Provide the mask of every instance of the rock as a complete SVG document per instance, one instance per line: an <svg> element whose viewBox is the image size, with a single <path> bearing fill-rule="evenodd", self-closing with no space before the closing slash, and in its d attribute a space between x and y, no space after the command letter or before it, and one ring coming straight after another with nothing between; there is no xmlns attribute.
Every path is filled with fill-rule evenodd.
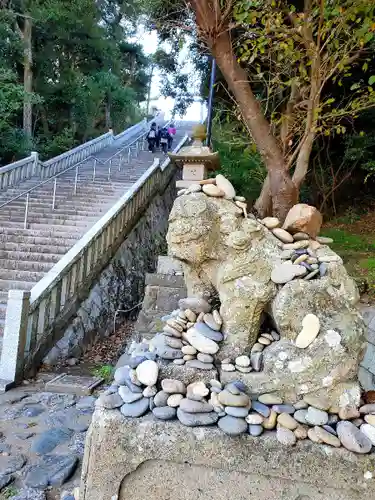
<svg viewBox="0 0 375 500"><path fill-rule="evenodd" d="M214 341L206 337L199 332L196 328L197 327L193 327L183 333L183 338L188 341L191 345L197 349L197 351L208 354L214 354L218 352L219 348L218 344Z"/></svg>
<svg viewBox="0 0 375 500"><path fill-rule="evenodd" d="M247 407L250 403L250 398L245 394L235 395L226 390L223 390L218 396L219 401L222 405L227 406L243 407Z"/></svg>
<svg viewBox="0 0 375 500"><path fill-rule="evenodd" d="M222 389L222 385L221 382L215 379L211 379L210 382L210 386L213 387L217 388L218 389Z"/></svg>
<svg viewBox="0 0 375 500"><path fill-rule="evenodd" d="M325 425L321 427L331 434L335 436L337 436L337 434L335 430L329 425Z"/></svg>
<svg viewBox="0 0 375 500"><path fill-rule="evenodd" d="M294 241L309 240L309 235L306 233L302 232L298 232L293 234Z"/></svg>
<svg viewBox="0 0 375 500"><path fill-rule="evenodd" d="M254 370L258 372L261 371L263 363L263 352L256 352L251 354L251 365Z"/></svg>
<svg viewBox="0 0 375 500"><path fill-rule="evenodd" d="M68 414L66 419L65 422L65 426L69 429L75 432L85 432L89 428L91 421L91 412L87 413L79 414L81 413L72 414Z"/></svg>
<svg viewBox="0 0 375 500"><path fill-rule="evenodd" d="M251 414L250 412L246 418L246 422L251 425L261 425L264 421L264 417L261 415L257 413L252 412Z"/></svg>
<svg viewBox="0 0 375 500"><path fill-rule="evenodd" d="M221 328L223 321L220 314L217 310L213 310L212 313L213 319L218 326L219 324Z"/></svg>
<svg viewBox="0 0 375 500"><path fill-rule="evenodd" d="M183 330L183 326L175 319L168 319L167 321L167 325L176 330L180 332L184 331Z"/></svg>
<svg viewBox="0 0 375 500"><path fill-rule="evenodd" d="M186 394L186 387L184 383L178 380L170 379L165 379L163 380L162 380L161 384L163 391L169 394L173 394L175 393L182 394Z"/></svg>
<svg viewBox="0 0 375 500"><path fill-rule="evenodd" d="M309 241L303 240L299 241L295 241L297 242L283 244L283 250L292 250L296 251L300 250L305 249L309 246Z"/></svg>
<svg viewBox="0 0 375 500"><path fill-rule="evenodd" d="M271 344L271 340L265 337L261 336L258 339L258 343L262 344L263 345L267 346Z"/></svg>
<svg viewBox="0 0 375 500"><path fill-rule="evenodd" d="M113 409L118 408L123 405L124 401L118 393L113 393L106 395L102 394L98 399L96 403L97 406L99 406L103 407L107 409Z"/></svg>
<svg viewBox="0 0 375 500"><path fill-rule="evenodd" d="M213 184L207 184L202 186L202 189L205 194L209 196L216 197L224 197L224 192L215 185Z"/></svg>
<svg viewBox="0 0 375 500"><path fill-rule="evenodd" d="M306 426L302 425L298 425L298 426L294 431L294 433L297 439L302 440L307 439L308 435L308 429Z"/></svg>
<svg viewBox="0 0 375 500"><path fill-rule="evenodd" d="M208 413L213 411L213 407L211 404L204 402L200 401L196 401L186 398L181 400L180 405L180 409L184 411L184 412L193 413Z"/></svg>
<svg viewBox="0 0 375 500"><path fill-rule="evenodd" d="M19 490L15 496L12 496L12 500L46 500L46 495L44 491L39 490L32 488L21 488L23 489Z"/></svg>
<svg viewBox="0 0 375 500"><path fill-rule="evenodd" d="M302 232L308 234L312 238L316 238L320 231L322 223L322 215L315 207L305 204L296 204L289 211L282 227L286 230L293 234L295 233Z"/></svg>
<svg viewBox="0 0 375 500"><path fill-rule="evenodd" d="M142 388L131 382L130 375L130 369L128 366L124 366L119 368L115 371L114 378L116 383L121 386L122 385L126 385L132 392L137 393L142 393Z"/></svg>
<svg viewBox="0 0 375 500"><path fill-rule="evenodd" d="M160 391L155 395L154 400L154 405L157 407L163 407L167 406L167 402L170 395L170 394L164 391Z"/></svg>
<svg viewBox="0 0 375 500"><path fill-rule="evenodd" d="M203 322L200 322L195 324L193 328L205 337L212 340L216 342L219 342L223 340L223 335L221 332L211 329L207 324Z"/></svg>
<svg viewBox="0 0 375 500"><path fill-rule="evenodd" d="M295 410L294 406L289 404L282 404L278 405L273 405L272 408L275 412L280 414L283 413L294 414Z"/></svg>
<svg viewBox="0 0 375 500"><path fill-rule="evenodd" d="M202 399L207 396L208 396L209 392L209 390L204 382L198 381L199 382L194 382L188 385L187 390L187 396L189 399L198 400L198 401Z"/></svg>
<svg viewBox="0 0 375 500"><path fill-rule="evenodd" d="M206 313L210 312L211 308L207 301L202 298L189 297L179 300L179 308L185 311L185 313L190 322L195 320L189 319L191 315L186 313L186 310L192 311L196 314L202 313L200 312Z"/></svg>
<svg viewBox="0 0 375 500"><path fill-rule="evenodd" d="M225 199L233 199L236 195L235 190L233 186L229 180L225 178L222 174L218 174L216 177L216 184L217 188L223 192L224 194Z"/></svg>
<svg viewBox="0 0 375 500"><path fill-rule="evenodd" d="M228 415L218 420L218 427L226 434L233 436L237 436L244 433L248 430L248 426L246 422L243 418L239 418L232 416Z"/></svg>
<svg viewBox="0 0 375 500"><path fill-rule="evenodd" d="M300 423L305 424L307 423L306 419L307 411L306 409L300 409L295 412L293 416L296 421Z"/></svg>
<svg viewBox="0 0 375 500"><path fill-rule="evenodd" d="M40 462L29 466L25 472L24 483L27 487L43 489L49 486L60 486L68 479L69 479L76 469L78 462L78 458L73 455L44 455Z"/></svg>
<svg viewBox="0 0 375 500"><path fill-rule="evenodd" d="M135 393L131 392L129 388L126 386L120 386L118 390L118 393L121 397L122 401L120 406L121 406L125 403L132 403L139 400L143 397L142 393Z"/></svg>
<svg viewBox="0 0 375 500"><path fill-rule="evenodd" d="M163 330L164 334L169 336L177 338L181 338L182 337L182 333L181 331L174 328L169 325L165 325L163 328Z"/></svg>
<svg viewBox="0 0 375 500"><path fill-rule="evenodd" d="M139 417L145 414L149 409L149 399L143 397L143 398L135 402L127 404L124 404L120 409L121 413L126 417L130 417L135 418Z"/></svg>
<svg viewBox="0 0 375 500"><path fill-rule="evenodd" d="M226 406L224 409L225 413L228 415L239 418L244 418L248 416L249 410L247 407L238 407Z"/></svg>
<svg viewBox="0 0 375 500"><path fill-rule="evenodd" d="M152 411L153 415L157 418L161 420L170 420L175 418L177 413L177 411L175 407L165 406L163 407L155 407Z"/></svg>
<svg viewBox="0 0 375 500"><path fill-rule="evenodd" d="M307 314L302 321L302 329L298 335L295 342L296 347L303 349L307 348L315 339L318 336L320 328L320 323L319 319L316 315L312 314Z"/></svg>
<svg viewBox="0 0 375 500"><path fill-rule="evenodd" d="M356 408L348 407L344 407L339 409L339 418L342 420L352 420L356 419L360 417L360 413ZM375 417L374 419L374 426L375 424ZM366 416L365 419L366 421Z"/></svg>
<svg viewBox="0 0 375 500"><path fill-rule="evenodd" d="M234 199L235 201L239 201L244 202L246 201L246 198L242 196L235 196Z"/></svg>
<svg viewBox="0 0 375 500"><path fill-rule="evenodd" d="M264 429L263 429L262 425L259 425L249 424L248 429L249 434L254 437L256 437L260 436L263 432Z"/></svg>
<svg viewBox="0 0 375 500"><path fill-rule="evenodd" d="M174 408L176 408L181 405L180 404L184 397L182 394L173 394L169 396L167 402L167 406Z"/></svg>
<svg viewBox="0 0 375 500"><path fill-rule="evenodd" d="M319 440L323 442L324 443L337 448L341 446L340 440L335 436L329 432L327 432L324 428L317 426L314 427L315 434Z"/></svg>
<svg viewBox="0 0 375 500"><path fill-rule="evenodd" d="M238 388L236 384L232 383L229 383L228 385L227 383L224 389L228 391L232 394L236 395L240 395L242 391Z"/></svg>
<svg viewBox="0 0 375 500"><path fill-rule="evenodd" d="M279 405L283 403L283 400L278 395L270 393L266 393L259 396L258 399L259 402L268 405Z"/></svg>
<svg viewBox="0 0 375 500"><path fill-rule="evenodd" d="M147 360L146 356L131 356L128 360L128 364L130 368L135 369L142 362Z"/></svg>
<svg viewBox="0 0 375 500"><path fill-rule="evenodd" d="M1 474L0 477L0 493L2 489L9 484L14 480L14 477L10 474Z"/></svg>
<svg viewBox="0 0 375 500"><path fill-rule="evenodd" d="M286 413L281 413L277 418L277 419L278 424L284 427L293 431L294 430L298 427L298 423L291 415Z"/></svg>
<svg viewBox="0 0 375 500"><path fill-rule="evenodd" d="M366 422L367 423L375 427L375 415L369 414L370 415L365 415L364 419ZM355 418L357 418L356 416Z"/></svg>
<svg viewBox="0 0 375 500"><path fill-rule="evenodd" d="M199 426L203 426L216 424L219 418L218 414L216 412L206 413L189 413L184 411L179 407L177 411L177 416L179 420L183 425L191 427Z"/></svg>
<svg viewBox="0 0 375 500"><path fill-rule="evenodd" d="M215 321L214 315L210 313L206 313L203 318L204 322L203 324L206 324L210 329L215 331L219 331L221 327L222 321L219 323ZM217 313L218 315L217 311L213 311Z"/></svg>
<svg viewBox="0 0 375 500"><path fill-rule="evenodd" d="M232 372L236 370L236 366L230 363L222 363L221 365L221 369L225 372Z"/></svg>
<svg viewBox="0 0 375 500"><path fill-rule="evenodd" d="M269 229L273 229L277 228L280 224L280 222L278 218L274 217L266 217L260 221Z"/></svg>
<svg viewBox="0 0 375 500"><path fill-rule="evenodd" d="M306 269L302 266L293 264L287 261L283 263L276 266L273 270L271 274L271 279L274 283L279 284L284 284L292 280L297 276L302 275L306 273Z"/></svg>
<svg viewBox="0 0 375 500"><path fill-rule="evenodd" d="M196 359L194 355L184 355L183 360L184 362L189 361Z"/></svg>
<svg viewBox="0 0 375 500"><path fill-rule="evenodd" d="M347 449L356 453L363 454L371 452L372 444L371 440L354 425L350 422L346 421L339 421L336 428L338 437L342 445Z"/></svg>
<svg viewBox="0 0 375 500"><path fill-rule="evenodd" d="M165 340L166 345L174 349L182 349L183 345L181 340L179 338L171 337L166 337Z"/></svg>
<svg viewBox="0 0 375 500"><path fill-rule="evenodd" d="M212 370L214 369L214 365L211 363L207 363L194 359L186 362L186 366L192 368L203 370Z"/></svg>
<svg viewBox="0 0 375 500"><path fill-rule="evenodd" d="M23 409L23 415L26 417L31 417L31 418L39 416L39 415L45 411L45 408L41 405L25 405L25 406Z"/></svg>
<svg viewBox="0 0 375 500"><path fill-rule="evenodd" d="M306 404L312 406L316 408L324 411L328 411L331 405L329 398L322 396L323 397L319 397L312 395L305 395L303 399Z"/></svg>
<svg viewBox="0 0 375 500"><path fill-rule="evenodd" d="M309 405L304 401L302 400L300 400L293 405L296 410L305 409L307 409Z"/></svg>
<svg viewBox="0 0 375 500"><path fill-rule="evenodd" d="M375 403L371 404L367 404L360 407L359 410L361 414L375 414Z"/></svg>
<svg viewBox="0 0 375 500"><path fill-rule="evenodd" d="M37 436L37 437L33 442L30 449L34 453L39 455L43 455L47 454L53 450L57 446L67 441L72 437L73 433L72 431L66 428L54 428L43 432Z"/></svg>
<svg viewBox="0 0 375 500"><path fill-rule="evenodd" d="M271 412L270 408L264 404L258 401L252 401L252 409L263 416L263 417L268 418Z"/></svg>
<svg viewBox="0 0 375 500"><path fill-rule="evenodd" d="M275 411L271 410L268 418L265 418L262 424L264 428L264 429L271 430L275 428L276 427L277 419L277 414Z"/></svg>
<svg viewBox="0 0 375 500"><path fill-rule="evenodd" d="M237 366L236 364L236 370L237 370L242 373L250 373L252 371L252 367L249 367L251 366L244 368L246 367Z"/></svg>
<svg viewBox="0 0 375 500"><path fill-rule="evenodd" d="M316 239L319 243L325 245L333 243L333 239L328 237L318 236L317 235Z"/></svg>
<svg viewBox="0 0 375 500"><path fill-rule="evenodd" d="M273 230L272 228L272 233L281 241L284 243L293 243L294 240L292 235L288 232L283 229L279 228L274 228Z"/></svg>
<svg viewBox="0 0 375 500"><path fill-rule="evenodd" d="M364 425L364 420L360 418L358 418L353 420L352 419L352 423L357 427L360 427L363 423Z"/></svg>
<svg viewBox="0 0 375 500"><path fill-rule="evenodd" d="M156 396L157 390L156 386L149 386L145 388L142 394L143 394L144 397L149 398Z"/></svg>
<svg viewBox="0 0 375 500"><path fill-rule="evenodd" d="M375 427L369 424L365 423L360 426L360 430L371 442L374 447L375 445Z"/></svg>
<svg viewBox="0 0 375 500"><path fill-rule="evenodd" d="M184 313L186 317L189 322L195 323L195 322L197 318L197 314L193 311L190 309L186 309L184 312Z"/></svg>
<svg viewBox="0 0 375 500"><path fill-rule="evenodd" d="M21 469L25 465L26 461L26 457L20 453L16 455L6 456L0 456L0 475L6 475L11 474Z"/></svg>
<svg viewBox="0 0 375 500"><path fill-rule="evenodd" d="M214 359L211 355L202 353L198 353L197 357L198 361L199 361L203 363L208 363L212 364L214 360Z"/></svg>
<svg viewBox="0 0 375 500"><path fill-rule="evenodd" d="M93 396L83 396L77 401L76 406L77 409L89 409L89 408L93 409L97 398Z"/></svg>
<svg viewBox="0 0 375 500"><path fill-rule="evenodd" d="M278 441L282 444L286 446L291 446L295 445L296 441L296 437L294 433L290 430L286 428L279 426L277 427L276 436Z"/></svg>
<svg viewBox="0 0 375 500"><path fill-rule="evenodd" d="M321 426L327 424L328 420L328 413L324 411L310 406L307 411L305 418L306 422L311 425L317 426Z"/></svg>
<svg viewBox="0 0 375 500"><path fill-rule="evenodd" d="M309 439L314 442L320 444L323 442L317 434L316 435L315 428L310 428L309 430L308 428L307 434Z"/></svg>
<svg viewBox="0 0 375 500"><path fill-rule="evenodd" d="M193 346L189 345L184 345L181 350L183 354L188 355L193 355L193 356L197 354L197 351Z"/></svg>

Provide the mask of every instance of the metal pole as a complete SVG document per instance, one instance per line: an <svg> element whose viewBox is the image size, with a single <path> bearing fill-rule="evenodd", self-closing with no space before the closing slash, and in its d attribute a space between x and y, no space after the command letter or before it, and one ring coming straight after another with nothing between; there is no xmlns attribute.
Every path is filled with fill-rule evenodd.
<svg viewBox="0 0 375 500"><path fill-rule="evenodd" d="M74 194L78 193L77 192L77 188L78 176L78 171L79 167L77 165L76 170L75 176L74 189Z"/></svg>
<svg viewBox="0 0 375 500"><path fill-rule="evenodd" d="M129 146L128 151L128 161L127 159L128 163L130 163L131 153L131 149Z"/></svg>
<svg viewBox="0 0 375 500"><path fill-rule="evenodd" d="M93 182L95 181L96 171L96 167L97 161L95 158L93 168Z"/></svg>
<svg viewBox="0 0 375 500"><path fill-rule="evenodd" d="M119 166L118 170L120 173L121 170L122 156L121 154L119 157Z"/></svg>
<svg viewBox="0 0 375 500"><path fill-rule="evenodd" d="M52 210L54 210L55 209L56 195L57 181L56 177L54 180L53 197L52 206Z"/></svg>
<svg viewBox="0 0 375 500"><path fill-rule="evenodd" d="M29 202L29 194L27 194L26 197L25 215L24 220L24 229L27 229L27 220L28 216Z"/></svg>
<svg viewBox="0 0 375 500"><path fill-rule="evenodd" d="M207 121L207 135L206 142L207 146L211 147L212 127L213 107L214 91L214 87L216 76L216 60L212 59L211 75L210 79L209 94L208 104Z"/></svg>
<svg viewBox="0 0 375 500"><path fill-rule="evenodd" d="M109 161L108 176L108 181L109 181L111 177L111 173L112 159Z"/></svg>

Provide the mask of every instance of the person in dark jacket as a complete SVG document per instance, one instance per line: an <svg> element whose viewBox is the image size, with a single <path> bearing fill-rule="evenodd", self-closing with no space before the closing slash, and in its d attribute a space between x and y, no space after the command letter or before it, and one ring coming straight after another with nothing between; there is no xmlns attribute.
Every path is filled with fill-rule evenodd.
<svg viewBox="0 0 375 500"><path fill-rule="evenodd" d="M156 139L157 135L157 127L155 122L154 121L151 125L150 131L148 133L146 137L148 142L148 150L153 153L155 152Z"/></svg>

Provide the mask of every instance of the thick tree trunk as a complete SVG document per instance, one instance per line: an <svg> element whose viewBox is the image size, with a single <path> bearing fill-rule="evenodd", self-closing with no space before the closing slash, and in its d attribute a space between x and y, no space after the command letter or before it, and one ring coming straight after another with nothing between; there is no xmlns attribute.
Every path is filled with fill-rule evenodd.
<svg viewBox="0 0 375 500"><path fill-rule="evenodd" d="M23 39L24 43L24 89L25 93L23 111L23 129L26 135L30 137L32 136L32 103L31 98L33 78L32 69L32 21L30 17L25 17L24 20Z"/></svg>
<svg viewBox="0 0 375 500"><path fill-rule="evenodd" d="M254 205L255 209L262 218L272 215L272 199L270 189L270 179L268 174L263 184L261 192L259 196Z"/></svg>

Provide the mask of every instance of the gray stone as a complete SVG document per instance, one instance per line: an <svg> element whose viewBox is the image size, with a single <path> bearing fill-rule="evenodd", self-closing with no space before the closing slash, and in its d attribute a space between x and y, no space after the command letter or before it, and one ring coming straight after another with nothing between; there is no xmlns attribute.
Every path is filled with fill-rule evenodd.
<svg viewBox="0 0 375 500"><path fill-rule="evenodd" d="M170 420L175 418L177 413L177 409L168 406L164 406L162 407L155 407L152 411L153 415L157 418L161 420Z"/></svg>
<svg viewBox="0 0 375 500"><path fill-rule="evenodd" d="M0 474L0 493L2 489L9 484L14 480L13 476L10 474Z"/></svg>
<svg viewBox="0 0 375 500"><path fill-rule="evenodd" d="M203 319L206 324L213 330L219 331L221 327L222 323L222 320L217 310L212 313L214 314L208 313L205 314Z"/></svg>
<svg viewBox="0 0 375 500"><path fill-rule="evenodd" d="M282 413L293 414L295 411L295 409L293 405L287 404L280 404L276 405L273 405L272 408L276 413Z"/></svg>
<svg viewBox="0 0 375 500"><path fill-rule="evenodd" d="M262 370L263 360L263 352L255 352L251 354L251 366L253 369L253 370L258 372Z"/></svg>
<svg viewBox="0 0 375 500"><path fill-rule="evenodd" d="M85 432L88 428L90 424L91 420L91 414L77 414L73 416L71 415L65 420L65 424L67 428L75 432Z"/></svg>
<svg viewBox="0 0 375 500"><path fill-rule="evenodd" d="M30 431L24 431L26 432L19 433L15 433L15 437L18 439L22 440L26 440L30 438L35 435L35 433Z"/></svg>
<svg viewBox="0 0 375 500"><path fill-rule="evenodd" d="M249 410L248 408L240 407L236 407L226 406L225 409L225 413L228 415L239 418L244 418L248 416Z"/></svg>
<svg viewBox="0 0 375 500"><path fill-rule="evenodd" d="M340 421L337 425L336 429L338 437L342 445L349 450L361 454L365 454L370 452L372 447L372 443L370 439L355 426L355 425L348 421Z"/></svg>
<svg viewBox="0 0 375 500"><path fill-rule="evenodd" d="M205 370L205 371L214 369L214 365L211 363L203 362L197 359L192 359L194 360L190 360L186 361L185 365L188 367L193 368L200 370Z"/></svg>
<svg viewBox="0 0 375 500"><path fill-rule="evenodd" d="M25 465L26 461L26 457L20 454L19 455L5 456L0 456L0 475L6 475L11 474L21 469Z"/></svg>
<svg viewBox="0 0 375 500"><path fill-rule="evenodd" d="M319 268L319 272L321 277L324 277L326 274L328 270L328 267L326 263L322 262L321 264L320 262Z"/></svg>
<svg viewBox="0 0 375 500"><path fill-rule="evenodd" d="M305 424L307 423L306 418L307 413L307 409L302 409L296 411L293 416L295 420L300 423Z"/></svg>
<svg viewBox="0 0 375 500"><path fill-rule="evenodd" d="M118 393L122 399L123 403L132 403L142 398L142 393L134 393L126 386L120 386L118 390Z"/></svg>
<svg viewBox="0 0 375 500"><path fill-rule="evenodd" d="M225 390L229 391L232 394L237 395L242 394L240 393L244 391L242 391L238 388L236 384L232 383L228 383L230 384L226 384L225 389Z"/></svg>
<svg viewBox="0 0 375 500"><path fill-rule="evenodd" d="M181 350L172 348L167 345L165 339L165 335L161 334L156 334L150 344L155 348L155 352L160 358L168 360L180 359L184 356Z"/></svg>
<svg viewBox="0 0 375 500"><path fill-rule="evenodd" d="M97 398L93 396L86 396L82 397L77 401L76 406L77 409L87 409L91 408L93 409L95 405L95 402Z"/></svg>
<svg viewBox="0 0 375 500"><path fill-rule="evenodd" d="M176 393L181 394L185 394L186 392L186 385L182 382L178 380L170 379L163 379L161 383L161 384L163 391L169 394L173 394Z"/></svg>
<svg viewBox="0 0 375 500"><path fill-rule="evenodd" d="M24 483L27 486L33 488L38 488L43 489L49 486L60 486L68 479L69 479L76 469L78 461L77 457L73 455L44 455L40 462L28 466L25 472Z"/></svg>
<svg viewBox="0 0 375 500"><path fill-rule="evenodd" d="M328 420L328 413L324 411L310 406L307 411L305 419L308 424L316 426L321 426L327 424Z"/></svg>
<svg viewBox="0 0 375 500"><path fill-rule="evenodd" d="M216 342L219 342L223 340L223 335L221 332L214 330L204 323L200 322L195 324L194 328L200 333L207 338L208 338Z"/></svg>
<svg viewBox="0 0 375 500"><path fill-rule="evenodd" d="M166 391L160 391L155 395L154 400L154 405L157 407L163 407L167 406L167 401L170 395L171 394L164 392Z"/></svg>
<svg viewBox="0 0 375 500"><path fill-rule="evenodd" d="M181 410L185 412L192 413L208 413L213 411L213 406L210 404L205 402L192 400L187 398L183 399L182 399L179 406Z"/></svg>
<svg viewBox="0 0 375 500"><path fill-rule="evenodd" d="M99 397L96 403L97 406L101 406L107 409L113 409L118 408L123 405L124 401L118 393L114 393L110 394L106 394L108 395L103 394Z"/></svg>
<svg viewBox="0 0 375 500"><path fill-rule="evenodd" d="M289 429L279 426L277 427L276 436L278 441L282 444L286 446L291 446L295 445L297 439L294 433Z"/></svg>
<svg viewBox="0 0 375 500"><path fill-rule="evenodd" d="M240 392L245 393L246 393L247 389L247 386L240 380L235 380L231 382Z"/></svg>
<svg viewBox="0 0 375 500"><path fill-rule="evenodd" d="M43 432L35 438L31 446L31 451L39 455L44 455L50 452L57 446L70 439L73 434L71 430L67 428L54 428Z"/></svg>
<svg viewBox="0 0 375 500"><path fill-rule="evenodd" d="M214 359L212 355L202 353L198 353L197 356L198 361L200 361L204 363L207 363L212 364L214 361Z"/></svg>
<svg viewBox="0 0 375 500"><path fill-rule="evenodd" d="M147 357L145 356L137 356L133 357L134 356L130 357L128 361L128 365L133 369L137 368L142 362L147 360Z"/></svg>
<svg viewBox="0 0 375 500"><path fill-rule="evenodd" d="M254 437L258 437L259 436L263 433L264 429L262 425L250 424L249 423L248 430L249 434Z"/></svg>
<svg viewBox="0 0 375 500"><path fill-rule="evenodd" d="M186 297L188 298L181 299L178 304L180 309L183 310L189 309L198 314L202 312L206 313L210 312L211 308L209 304L204 299L192 297Z"/></svg>
<svg viewBox="0 0 375 500"><path fill-rule="evenodd" d="M237 436L246 432L248 426L246 422L243 418L239 418L232 416L228 415L218 420L218 427L225 433L231 436Z"/></svg>
<svg viewBox="0 0 375 500"><path fill-rule="evenodd" d="M216 424L218 420L219 416L216 412L206 413L189 413L182 410L179 407L177 411L177 416L180 422L184 425L190 427L203 426Z"/></svg>
<svg viewBox="0 0 375 500"><path fill-rule="evenodd" d="M127 404L124 404L120 409L121 413L126 417L130 417L135 418L139 417L145 414L149 409L149 398L144 398L143 396L143 398L135 402Z"/></svg>
<svg viewBox="0 0 375 500"><path fill-rule="evenodd" d="M322 427L328 432L335 436L337 436L337 432L329 425L323 425ZM294 416L295 418L295 415Z"/></svg>
<svg viewBox="0 0 375 500"><path fill-rule="evenodd" d="M114 374L114 379L117 384L121 385L125 385L127 380L129 380L129 367L127 365L117 368Z"/></svg>
<svg viewBox="0 0 375 500"><path fill-rule="evenodd" d="M264 404L258 401L253 401L252 404L252 409L261 415L266 418L268 418L271 412L270 408Z"/></svg>
<svg viewBox="0 0 375 500"><path fill-rule="evenodd" d="M30 488L21 488L23 489L19 490L15 496L12 496L12 500L46 500L46 496L45 492L38 489Z"/></svg>
<svg viewBox="0 0 375 500"><path fill-rule="evenodd" d="M43 406L39 405L25 405L22 411L23 415L26 417L33 417L31 418L38 416L45 411L45 408Z"/></svg>
<svg viewBox="0 0 375 500"><path fill-rule="evenodd" d="M247 407L250 403L250 398L245 394L235 395L226 390L223 390L218 396L219 401L222 405L227 406L243 407Z"/></svg>

